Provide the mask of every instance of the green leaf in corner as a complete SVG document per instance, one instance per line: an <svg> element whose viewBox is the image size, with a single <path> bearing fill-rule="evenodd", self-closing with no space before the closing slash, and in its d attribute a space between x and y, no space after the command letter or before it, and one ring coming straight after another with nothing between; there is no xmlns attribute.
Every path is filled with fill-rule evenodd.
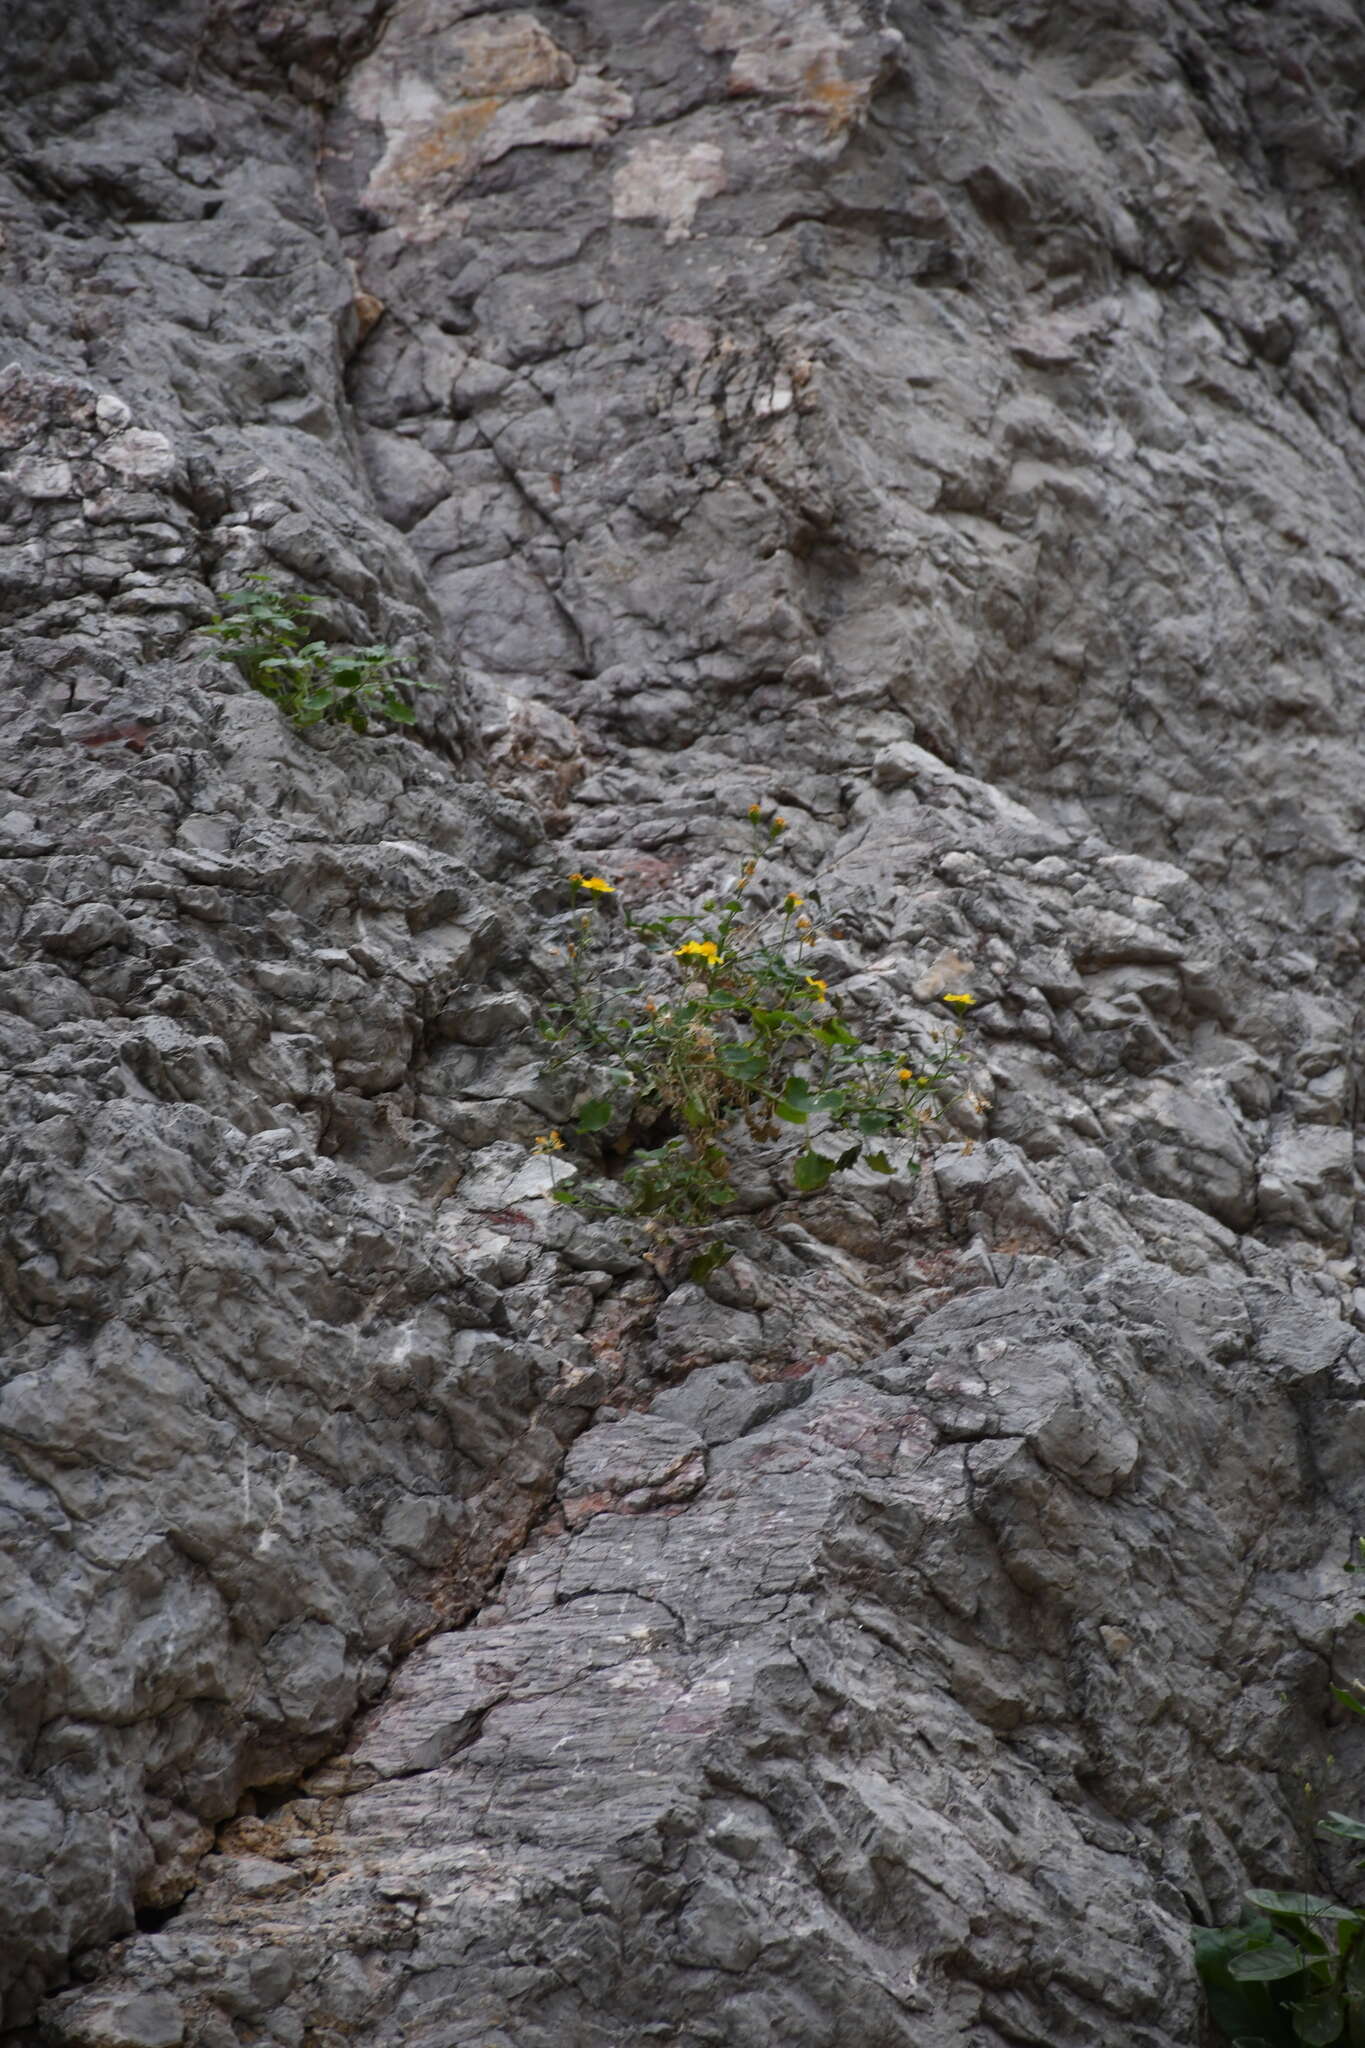
<svg viewBox="0 0 1365 2048"><path fill-rule="evenodd" d="M1338 1839L1365 1842L1365 1821L1329 1810L1327 1818L1318 1824L1318 1832L1332 1836Z"/></svg>
<svg viewBox="0 0 1365 2048"><path fill-rule="evenodd" d="M1354 2005L1365 2002L1365 1940L1358 1939L1348 1957L1344 1975L1344 1987L1347 1998Z"/></svg>
<svg viewBox="0 0 1365 2048"><path fill-rule="evenodd" d="M580 1112L576 1128L582 1133L590 1134L601 1130L611 1121L612 1107L610 1103L601 1099L592 1099L585 1104Z"/></svg>
<svg viewBox="0 0 1365 2048"><path fill-rule="evenodd" d="M1285 2048L1288 2019L1267 1982L1241 1981L1230 1972L1232 1963L1253 1951L1262 1951L1271 1943L1287 1947L1268 1921L1262 1918L1247 1926L1196 1929L1195 1934L1195 1964L1214 2019L1222 2035L1234 2043L1261 2044L1261 2048Z"/></svg>
<svg viewBox="0 0 1365 2048"><path fill-rule="evenodd" d="M1360 1923L1362 1916L1352 1909L1322 1896L1303 1892L1281 1892L1266 1890L1249 1890L1245 1895L1249 1903L1270 1914L1306 1920L1325 1920Z"/></svg>
<svg viewBox="0 0 1365 2048"><path fill-rule="evenodd" d="M1305 1966L1305 1958L1300 1950L1281 1940L1276 1940L1232 1958L1228 1965L1228 1974L1237 1981L1263 1983L1298 1975Z"/></svg>
<svg viewBox="0 0 1365 2048"><path fill-rule="evenodd" d="M1344 2018L1342 2001L1335 1991L1327 1988L1292 2008L1295 2037L1308 2048L1332 2048L1340 2039Z"/></svg>
<svg viewBox="0 0 1365 2048"><path fill-rule="evenodd" d="M793 1177L797 1190L803 1193L816 1192L824 1187L836 1169L836 1163L811 1150L807 1150L798 1156L794 1164Z"/></svg>
<svg viewBox="0 0 1365 2048"><path fill-rule="evenodd" d="M692 1258L688 1266L689 1279L698 1284L702 1284L715 1272L727 1264L734 1255L732 1248L717 1239Z"/></svg>
<svg viewBox="0 0 1365 2048"><path fill-rule="evenodd" d="M761 1079L765 1071L765 1063L761 1055L752 1046L745 1044L729 1044L721 1047L717 1055L718 1063L726 1074L737 1079L749 1081Z"/></svg>

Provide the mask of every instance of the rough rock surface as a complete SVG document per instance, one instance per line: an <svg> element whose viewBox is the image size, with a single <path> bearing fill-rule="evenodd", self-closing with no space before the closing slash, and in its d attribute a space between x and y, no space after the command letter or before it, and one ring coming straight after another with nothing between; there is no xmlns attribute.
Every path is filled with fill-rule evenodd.
<svg viewBox="0 0 1365 2048"><path fill-rule="evenodd" d="M1357 1796L1360 1750L1324 1716L1349 1604L1337 1565L1365 1511L1365 1354L1356 1129L1365 523L1365 24L1333 0L1261 8L1196 0L808 0L482 7L465 0L20 5L4 16L0 434L0 933L0 1291L0 2024L12 2039L89 2048L425 2042L439 2048L623 2048L644 2041L781 2048L1185 2048L1199 2037L1187 1923L1233 1912L1242 1885L1313 1877L1306 1777L1337 1806ZM945 988L973 988L974 1095L917 1185L854 1175L792 1204L770 1158L745 1159L736 1258L700 1287L658 1246L552 1208L533 1137L570 1108L537 1046L567 868L590 862L650 905L723 877L755 796L782 804L796 870L838 894L842 930L814 966L867 1031L924 1042ZM263 567L316 592L326 634L398 645L425 677L416 738L296 733L196 636L220 594Z"/></svg>

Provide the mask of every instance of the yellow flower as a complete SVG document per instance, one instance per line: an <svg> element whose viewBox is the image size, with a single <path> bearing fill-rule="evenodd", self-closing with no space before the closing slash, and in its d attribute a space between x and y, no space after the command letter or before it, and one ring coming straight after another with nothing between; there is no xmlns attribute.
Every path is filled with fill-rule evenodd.
<svg viewBox="0 0 1365 2048"><path fill-rule="evenodd" d="M903 1067L898 1070L898 1074L897 1078L903 1083L910 1083L915 1079L911 1069L907 1067Z"/></svg>
<svg viewBox="0 0 1365 2048"><path fill-rule="evenodd" d="M761 805L755 803L749 807L748 814L751 821L757 822L761 817Z"/></svg>
<svg viewBox="0 0 1365 2048"><path fill-rule="evenodd" d="M974 1006L977 1000L974 995L967 993L943 993L940 999L946 1003L963 1006Z"/></svg>
<svg viewBox="0 0 1365 2048"><path fill-rule="evenodd" d="M783 817L779 815L772 820L771 830L775 834L779 833L787 829L787 820Z"/></svg>
<svg viewBox="0 0 1365 2048"><path fill-rule="evenodd" d="M720 957L715 941L690 941L675 950L675 957L699 956L709 965L718 964Z"/></svg>
<svg viewBox="0 0 1365 2048"><path fill-rule="evenodd" d="M535 1141L535 1150L540 1154L563 1149L563 1140L560 1133L557 1129L537 1137Z"/></svg>
<svg viewBox="0 0 1365 2048"><path fill-rule="evenodd" d="M816 991L817 1001L824 1003L827 999L827 983L822 979L808 975L805 978L809 986Z"/></svg>
<svg viewBox="0 0 1365 2048"><path fill-rule="evenodd" d="M801 907L806 899L793 892L789 892L784 901L784 909L789 913Z"/></svg>
<svg viewBox="0 0 1365 2048"><path fill-rule="evenodd" d="M596 876L589 877L576 872L569 876L570 882L578 887L591 892L601 894L616 893L615 886L603 878Z"/></svg>

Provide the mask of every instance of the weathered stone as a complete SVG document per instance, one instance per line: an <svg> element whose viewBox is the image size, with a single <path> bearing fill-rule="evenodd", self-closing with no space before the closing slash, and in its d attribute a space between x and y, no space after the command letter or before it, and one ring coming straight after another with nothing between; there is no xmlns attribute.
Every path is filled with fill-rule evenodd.
<svg viewBox="0 0 1365 2048"><path fill-rule="evenodd" d="M0 2024L87 2048L406 2040L543 2048L635 2043L1186 2048L1198 2028L1187 1919L1231 1917L1245 1882L1318 1883L1297 1784L1358 1796L1351 1732L1323 1725L1365 1453L1353 1040L1361 987L1362 273L1357 122L1365 29L1332 0L1290 0L1249 20L1203 0L926 8L913 0L635 10L401 0L63 9L17 0L0 26L5 135L0 391L0 1041L7 1088L0 1152L0 1663ZM785 1200L795 1145L739 1148L731 1262L697 1286L667 1240L551 1204L578 1100L533 1027L563 983L564 871L591 862L634 907L679 909L734 875L756 799L790 819L780 886L819 887L834 931L809 958L851 1023L918 1063L944 1049L946 994L967 992L964 1087L917 1182L857 1170L801 1206ZM292 729L199 635L218 599L259 569L312 591L325 638L395 646L422 679L414 737Z"/></svg>

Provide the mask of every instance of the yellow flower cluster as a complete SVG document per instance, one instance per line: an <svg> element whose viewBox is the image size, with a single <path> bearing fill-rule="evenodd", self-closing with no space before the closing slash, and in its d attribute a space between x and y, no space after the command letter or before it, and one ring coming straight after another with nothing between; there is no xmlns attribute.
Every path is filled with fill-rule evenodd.
<svg viewBox="0 0 1365 2048"><path fill-rule="evenodd" d="M942 993L941 1000L946 1003L962 1006L974 1006L977 1000L974 995L967 993Z"/></svg>
<svg viewBox="0 0 1365 2048"><path fill-rule="evenodd" d="M569 877L570 882L580 889L599 894L616 893L615 886L603 878L596 876L585 876L575 871Z"/></svg>
<svg viewBox="0 0 1365 2048"><path fill-rule="evenodd" d="M535 1152L544 1154L564 1149L564 1142L560 1133L557 1129L537 1137L535 1141Z"/></svg>
<svg viewBox="0 0 1365 2048"><path fill-rule="evenodd" d="M708 966L718 964L722 958L714 941L690 941L675 950L675 957L699 956Z"/></svg>

